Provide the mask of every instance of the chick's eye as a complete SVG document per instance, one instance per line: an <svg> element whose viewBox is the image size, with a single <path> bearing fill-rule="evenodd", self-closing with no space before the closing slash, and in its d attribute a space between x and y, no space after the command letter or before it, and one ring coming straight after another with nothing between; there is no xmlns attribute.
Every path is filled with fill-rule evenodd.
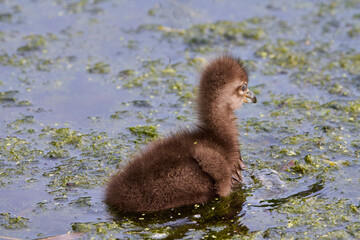
<svg viewBox="0 0 360 240"><path fill-rule="evenodd" d="M247 84L244 84L242 87L242 91L246 91L247 89Z"/></svg>

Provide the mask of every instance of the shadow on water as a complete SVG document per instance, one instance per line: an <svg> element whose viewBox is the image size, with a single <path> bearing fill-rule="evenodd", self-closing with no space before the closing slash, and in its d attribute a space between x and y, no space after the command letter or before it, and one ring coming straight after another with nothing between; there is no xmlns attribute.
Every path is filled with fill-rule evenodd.
<svg viewBox="0 0 360 240"><path fill-rule="evenodd" d="M225 238L227 235L240 234L246 234L250 230L240 222L243 215L242 211L243 205L246 200L247 192L241 189L236 190L229 197L216 199L208 203L191 205L152 213L116 213L110 209L109 210L114 216L114 220L121 225L124 222L131 221L134 226L144 229L144 228L155 229L164 228L168 229L169 235L162 239L179 239L190 233L188 231L203 231L212 236ZM221 231L211 231L213 227L222 229Z"/></svg>
<svg viewBox="0 0 360 240"><path fill-rule="evenodd" d="M239 186L235 189L230 196L223 198L218 198L207 203L191 205L150 213L141 213L117 212L112 209L107 209L112 217L114 228L121 229L114 235L119 238L124 238L128 235L132 237L136 236L144 238L179 239L190 235L196 238L209 237L224 239L236 236L246 236L253 235L256 230L249 218L254 215L253 212L256 211L256 217L255 221L262 219L267 219L269 227L276 227L282 224L271 221L271 210L278 208L285 204L293 199L315 196L319 196L325 187L324 181L309 182L309 180L288 187L280 178L277 172L269 169L264 169L255 173L257 179L261 179L261 181L254 181L245 187ZM82 222L72 223L72 228L75 233L79 233L84 232ZM251 182L249 175L244 177ZM267 187L269 184L273 184L271 188Z"/></svg>

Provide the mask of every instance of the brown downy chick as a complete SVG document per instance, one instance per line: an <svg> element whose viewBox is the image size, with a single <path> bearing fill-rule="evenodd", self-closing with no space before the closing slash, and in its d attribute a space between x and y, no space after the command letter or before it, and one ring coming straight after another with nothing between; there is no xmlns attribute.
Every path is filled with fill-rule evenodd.
<svg viewBox="0 0 360 240"><path fill-rule="evenodd" d="M177 133L168 138L158 140L152 143L142 152L131 160L127 166L112 177L106 189L105 201L108 206L120 212L149 212L177 207L185 205L205 202L219 196L227 196L231 191L233 181L242 182L241 170L244 166L239 152L238 133L234 110L240 107L245 102L256 102L256 96L247 88L248 78L247 73L241 61L229 55L225 55L211 61L202 72L197 103L199 123L193 130L184 130Z"/></svg>

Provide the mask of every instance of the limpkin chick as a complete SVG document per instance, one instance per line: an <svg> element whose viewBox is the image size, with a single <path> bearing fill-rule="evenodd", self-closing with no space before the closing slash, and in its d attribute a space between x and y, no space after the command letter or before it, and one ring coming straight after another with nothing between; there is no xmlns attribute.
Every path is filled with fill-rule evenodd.
<svg viewBox="0 0 360 240"><path fill-rule="evenodd" d="M255 96L248 88L248 75L241 60L228 55L224 55L210 61L202 71L197 99L198 117L198 124L191 130L183 130L167 138L154 141L146 147L143 151L133 158L127 166L112 177L108 184L105 195L105 201L108 206L117 211L124 212L150 212L192 204L205 202L219 196L226 196L230 194L233 184L242 181L241 171L244 167L239 150L238 133L234 110L238 109L243 103L257 101Z"/></svg>

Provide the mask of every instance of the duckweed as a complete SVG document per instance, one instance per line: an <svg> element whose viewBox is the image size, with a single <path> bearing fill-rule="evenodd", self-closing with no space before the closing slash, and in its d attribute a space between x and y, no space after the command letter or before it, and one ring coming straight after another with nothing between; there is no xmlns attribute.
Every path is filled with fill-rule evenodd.
<svg viewBox="0 0 360 240"><path fill-rule="evenodd" d="M185 31L184 35L184 42L190 46L195 45L212 45L218 43L222 41L229 41L233 42L237 44L242 44L243 39L246 38L258 40L263 39L266 35L265 30L260 27L255 28L253 27L249 27L247 23L245 22L220 21L212 24L203 24L195 25Z"/></svg>
<svg viewBox="0 0 360 240"><path fill-rule="evenodd" d="M40 35L27 35L29 36L25 36L23 39L27 41L27 44L23 46L18 48L18 52L27 52L36 51L41 49L46 46L47 41L46 40L44 36Z"/></svg>
<svg viewBox="0 0 360 240"><path fill-rule="evenodd" d="M42 175L49 178L49 183L47 186L55 189L60 190L70 186L71 187L90 189L102 184L104 184L108 177L102 169L103 165L99 160L85 159L68 158L63 160L61 165L55 167Z"/></svg>
<svg viewBox="0 0 360 240"><path fill-rule="evenodd" d="M73 205L75 205L79 207L84 207L88 208L92 206L91 201L91 197L79 197L79 198L75 200L68 204Z"/></svg>
<svg viewBox="0 0 360 240"><path fill-rule="evenodd" d="M307 134L298 135L285 137L285 138L280 141L284 144L296 145L302 143L306 141L312 141L313 139L309 137L309 136L308 132Z"/></svg>
<svg viewBox="0 0 360 240"><path fill-rule="evenodd" d="M137 140L137 141L144 142L150 141L155 139L159 137L156 126L152 125L146 126L137 125L139 126L133 127L129 127L130 132L138 137Z"/></svg>
<svg viewBox="0 0 360 240"><path fill-rule="evenodd" d="M10 13L1 13L0 16L0 22L11 22L12 20L12 14Z"/></svg>
<svg viewBox="0 0 360 240"><path fill-rule="evenodd" d="M163 31L165 37L181 37L186 45L195 51L200 52L207 52L212 46L220 44L224 42L229 42L235 45L244 45L247 41L254 40L261 40L267 37L267 33L265 29L258 25L265 22L270 18L252 18L242 22L227 21L225 20L212 23L196 24L191 26L187 29L171 29L165 26L159 25L141 25L138 30L143 30L143 29L155 31Z"/></svg>
<svg viewBox="0 0 360 240"><path fill-rule="evenodd" d="M150 94L159 95L159 91L157 87L159 87L160 91L164 91L162 87L165 83L167 87L165 90L165 93L176 93L180 100L185 101L189 101L194 98L194 86L188 83L186 77L180 72L176 71L180 64L176 64L166 65L162 62L158 60L154 60L152 61L143 61L141 69L143 70L137 72L133 70L123 70L117 75L117 79L122 82L124 88L130 89L135 88L142 88L143 91L150 92Z"/></svg>
<svg viewBox="0 0 360 240"><path fill-rule="evenodd" d="M89 73L98 74L106 74L110 73L111 69L109 64L102 62L98 62L92 65L88 65L87 68L87 69Z"/></svg>
<svg viewBox="0 0 360 240"><path fill-rule="evenodd" d="M16 100L15 95L19 92L14 90L12 91L10 91L0 92L0 104L7 103L12 103L16 102L17 98Z"/></svg>
<svg viewBox="0 0 360 240"><path fill-rule="evenodd" d="M349 37L354 38L359 37L360 33L360 26L356 26L354 27L347 32Z"/></svg>
<svg viewBox="0 0 360 240"><path fill-rule="evenodd" d="M2 54L0 54L0 64L4 66L11 66L21 68L29 67L34 62L32 58L29 56L23 56L15 55L10 55L6 53Z"/></svg>
<svg viewBox="0 0 360 240"><path fill-rule="evenodd" d="M330 202L325 199L313 197L300 199L292 199L279 208L279 212L290 214L287 220L287 228L293 228L301 226L301 232L298 232L298 236L305 236L309 234L314 235L318 237L323 236L329 232L331 232L340 226L344 226L350 228L354 225L358 217L358 208L345 199L330 201Z"/></svg>
<svg viewBox="0 0 360 240"><path fill-rule="evenodd" d="M33 149L31 143L25 140L15 137L11 137L9 136L4 138L0 138L0 156L5 158L10 161L18 162L23 161L27 163L30 163L35 162L39 155L40 155L44 152L42 151L37 149Z"/></svg>
<svg viewBox="0 0 360 240"><path fill-rule="evenodd" d="M348 54L341 56L338 63L340 67L347 71L351 74L355 75L360 73L360 53L357 53L353 54Z"/></svg>
<svg viewBox="0 0 360 240"><path fill-rule="evenodd" d="M291 40L278 40L276 44L268 43L264 45L255 52L256 57L261 57L266 59L270 59L275 64L284 68L295 68L293 67L301 68L306 68L309 64L307 55L303 51L299 50L293 50L297 48L298 43Z"/></svg>
<svg viewBox="0 0 360 240"><path fill-rule="evenodd" d="M19 229L28 228L28 226L27 224L29 220L28 218L20 217L21 216L16 217L11 215L11 214L7 212L5 213L0 213L0 225L2 228L9 229Z"/></svg>
<svg viewBox="0 0 360 240"><path fill-rule="evenodd" d="M70 157L70 155L68 151L63 149L55 149L53 150L52 150L48 152L44 155L44 157L49 158L65 158Z"/></svg>
<svg viewBox="0 0 360 240"><path fill-rule="evenodd" d="M125 110L123 111L116 111L114 114L110 115L111 118L116 119L122 119L130 116L131 114L130 115L129 111Z"/></svg>
<svg viewBox="0 0 360 240"><path fill-rule="evenodd" d="M118 232L122 230L123 229L121 225L113 221L109 222L89 223L73 223L72 226L72 230L75 232L79 232L88 233L90 232L99 234L104 235L108 232L106 231L112 231L117 229Z"/></svg>
<svg viewBox="0 0 360 240"><path fill-rule="evenodd" d="M358 118L360 114L360 97L359 99L354 101L349 101L347 105L346 107L345 105L344 112L345 112L352 116L353 118L358 119Z"/></svg>
<svg viewBox="0 0 360 240"><path fill-rule="evenodd" d="M326 172L332 170L337 167L337 163L335 162L330 161L328 158L323 155L315 155L309 154L304 157L304 163L297 161L296 160L294 166L291 167L291 170L297 173L304 174L316 173L321 172Z"/></svg>
<svg viewBox="0 0 360 240"><path fill-rule="evenodd" d="M23 118L17 119L8 124L7 127L15 129L17 129L22 125L26 124L30 124L34 123L34 116L23 116Z"/></svg>
<svg viewBox="0 0 360 240"><path fill-rule="evenodd" d="M175 93L181 98L191 100L189 99L194 99L194 96L193 91L190 90L194 88L193 87L191 84L187 84L186 82L182 81L168 80L168 93Z"/></svg>

